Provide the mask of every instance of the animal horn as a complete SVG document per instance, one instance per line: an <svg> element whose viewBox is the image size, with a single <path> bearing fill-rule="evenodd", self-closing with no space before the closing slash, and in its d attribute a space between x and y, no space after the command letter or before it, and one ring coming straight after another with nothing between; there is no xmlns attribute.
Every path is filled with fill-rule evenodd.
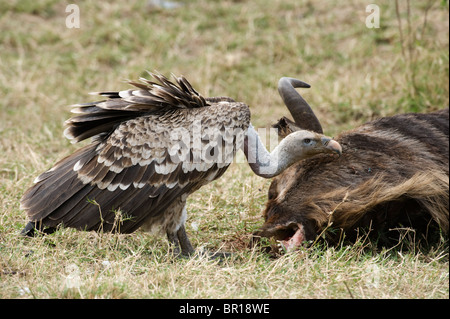
<svg viewBox="0 0 450 319"><path fill-rule="evenodd" d="M308 104L303 98L294 88L310 88L310 85L297 79L293 78L286 77L282 77L279 81L278 85L278 89L279 93L285 104L289 110L296 124L302 128L302 129L309 130L322 134L323 134L323 130L319 121L315 115L311 108Z"/></svg>

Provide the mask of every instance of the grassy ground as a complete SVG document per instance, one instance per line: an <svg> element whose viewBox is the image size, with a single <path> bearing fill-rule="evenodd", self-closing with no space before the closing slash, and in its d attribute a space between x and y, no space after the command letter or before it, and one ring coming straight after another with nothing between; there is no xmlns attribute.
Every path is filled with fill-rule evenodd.
<svg viewBox="0 0 450 319"><path fill-rule="evenodd" d="M86 92L127 87L121 80L139 78L146 69L185 75L204 96L226 95L250 104L254 126L265 127L287 113L277 93L276 84L281 75L297 77L313 85L304 95L318 114L327 134L333 135L376 117L411 111L429 111L449 106L449 10L447 1L414 1L408 13L406 2L401 1L397 15L394 1L380 1L380 28L369 29L365 26L367 1L301 1L297 0L223 1L180 1L181 8L163 9L148 6L147 1L80 1L80 29L66 29L66 3L54 0L26 1L0 2L0 298L349 298L449 298L448 267L448 246L436 247L426 252L391 249L375 249L363 239L354 245L329 248L317 245L307 250L272 259L261 251L248 248L249 235L262 224L262 214L269 182L253 175L246 164L234 164L221 179L199 191L189 199L187 229L193 244L202 249L233 251L235 256L221 264L200 257L174 261L167 255L168 245L166 239L139 232L129 235L96 234L63 229L49 236L26 239L17 235L26 222L26 215L19 210L19 198L37 175L77 148L62 137L63 121L70 116L67 105L92 100Z"/></svg>

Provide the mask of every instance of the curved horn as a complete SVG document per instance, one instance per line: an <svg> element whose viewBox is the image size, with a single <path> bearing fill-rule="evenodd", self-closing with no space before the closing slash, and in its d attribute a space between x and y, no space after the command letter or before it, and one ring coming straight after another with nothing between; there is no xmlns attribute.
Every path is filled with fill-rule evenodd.
<svg viewBox="0 0 450 319"><path fill-rule="evenodd" d="M289 110L294 119L295 123L303 129L310 130L318 133L323 134L323 131L320 123L309 105L295 89L296 88L310 88L310 85L294 78L284 77L279 80L278 89L279 93L285 104Z"/></svg>

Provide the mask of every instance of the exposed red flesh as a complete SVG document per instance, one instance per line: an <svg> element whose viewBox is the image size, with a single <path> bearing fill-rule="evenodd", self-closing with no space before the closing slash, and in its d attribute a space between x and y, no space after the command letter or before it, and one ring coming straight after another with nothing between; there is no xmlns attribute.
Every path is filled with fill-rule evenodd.
<svg viewBox="0 0 450 319"><path fill-rule="evenodd" d="M300 247L303 241L305 240L304 231L303 225L297 223L298 227L298 228L294 234L294 235L284 240L281 240L281 243L287 253L295 250L299 247Z"/></svg>

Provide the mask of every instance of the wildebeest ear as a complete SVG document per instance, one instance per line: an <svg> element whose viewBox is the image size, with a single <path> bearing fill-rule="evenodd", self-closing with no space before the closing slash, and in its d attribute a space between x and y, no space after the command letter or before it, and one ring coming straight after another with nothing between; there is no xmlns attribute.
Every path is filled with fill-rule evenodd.
<svg viewBox="0 0 450 319"><path fill-rule="evenodd" d="M278 181L277 179L273 179L272 183L270 185L268 192L268 200L270 200L274 199L278 196L278 192L277 187Z"/></svg>
<svg viewBox="0 0 450 319"><path fill-rule="evenodd" d="M282 117L277 123L272 125L272 127L277 129L278 135L281 138L283 138L295 131L301 130L301 129L296 123L285 117Z"/></svg>

